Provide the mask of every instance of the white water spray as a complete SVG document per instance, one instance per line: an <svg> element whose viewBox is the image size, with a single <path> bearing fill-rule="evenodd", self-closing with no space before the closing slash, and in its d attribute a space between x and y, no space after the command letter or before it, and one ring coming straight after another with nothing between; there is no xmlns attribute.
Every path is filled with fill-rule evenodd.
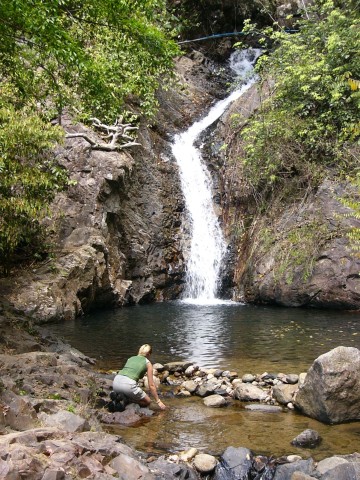
<svg viewBox="0 0 360 480"><path fill-rule="evenodd" d="M213 207L212 196L212 184L211 177L206 167L202 162L200 151L193 145L200 134L217 120L231 103L245 93L256 80L249 75L253 70L253 63L260 54L259 50L250 49L246 51L235 51L230 60L230 66L241 78L246 79L246 83L232 93L226 98L216 103L210 110L206 117L195 123L185 132L176 136L172 149L180 170L181 183L187 210L189 214L191 229L191 247L186 272L186 301L190 301L203 304L216 302L216 297L219 281L219 274L222 260L225 254L226 246L221 228Z"/></svg>

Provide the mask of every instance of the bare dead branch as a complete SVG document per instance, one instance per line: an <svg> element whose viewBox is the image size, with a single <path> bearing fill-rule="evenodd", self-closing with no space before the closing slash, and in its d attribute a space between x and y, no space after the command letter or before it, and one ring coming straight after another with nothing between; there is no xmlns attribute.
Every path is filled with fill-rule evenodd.
<svg viewBox="0 0 360 480"><path fill-rule="evenodd" d="M134 146L140 146L141 144L136 142L134 138L127 133L131 131L138 130L138 127L133 126L130 124L122 124L123 117L121 115L112 126L104 124L98 119L94 117L90 119L94 128L106 133L106 136L101 133L103 140L109 140L109 143L100 143L95 141L85 133L66 133L65 138L82 138L88 142L93 150L115 151ZM125 143L121 143L121 141L125 141Z"/></svg>
<svg viewBox="0 0 360 480"><path fill-rule="evenodd" d="M71 133L66 133L65 138L78 138L80 137L84 139L93 147L97 145L98 144L84 133L77 133L69 134Z"/></svg>

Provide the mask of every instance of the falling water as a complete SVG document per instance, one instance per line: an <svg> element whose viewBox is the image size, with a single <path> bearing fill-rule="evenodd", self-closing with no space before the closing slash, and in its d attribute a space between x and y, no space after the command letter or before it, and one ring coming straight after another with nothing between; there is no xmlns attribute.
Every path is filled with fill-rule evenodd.
<svg viewBox="0 0 360 480"><path fill-rule="evenodd" d="M199 303L211 303L215 301L218 288L220 267L226 249L226 245L220 225L214 210L212 199L212 182L209 172L203 163L199 149L193 145L200 134L217 120L231 103L245 93L255 81L251 76L253 69L253 64L260 52L253 49L243 51L235 51L230 60L230 66L237 75L247 81L242 86L234 91L226 98L216 103L210 110L206 117L196 122L186 131L176 136L172 149L180 170L181 183L191 227L191 244L189 258L187 262L185 300Z"/></svg>

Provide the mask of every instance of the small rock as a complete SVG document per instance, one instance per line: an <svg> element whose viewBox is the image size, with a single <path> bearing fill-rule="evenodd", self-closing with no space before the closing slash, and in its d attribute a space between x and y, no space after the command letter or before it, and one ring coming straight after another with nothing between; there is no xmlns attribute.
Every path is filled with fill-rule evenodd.
<svg viewBox="0 0 360 480"><path fill-rule="evenodd" d="M281 407L279 406L269 405L265 405L253 404L251 405L246 405L245 408L246 409L248 410L261 412L268 413L280 413L283 411Z"/></svg>
<svg viewBox="0 0 360 480"><path fill-rule="evenodd" d="M205 454L199 454L195 456L194 461L194 465L197 470L201 473L209 473L213 471L215 469L218 462L217 462L216 458L211 455Z"/></svg>
<svg viewBox="0 0 360 480"><path fill-rule="evenodd" d="M286 458L286 460L290 463L292 463L296 461L302 460L302 457L298 455L288 455Z"/></svg>
<svg viewBox="0 0 360 480"><path fill-rule="evenodd" d="M256 377L254 375L250 374L246 374L241 378L242 382L247 383L251 383L255 381Z"/></svg>
<svg viewBox="0 0 360 480"><path fill-rule="evenodd" d="M321 441L322 440L319 434L315 430L309 429L304 430L304 431L291 441L291 444L298 447L311 448L315 448Z"/></svg>
<svg viewBox="0 0 360 480"><path fill-rule="evenodd" d="M189 377L193 376L196 371L197 371L199 367L194 365L190 365L185 371L185 376Z"/></svg>
<svg viewBox="0 0 360 480"><path fill-rule="evenodd" d="M223 396L216 394L215 395L211 395L205 398L204 401L205 406L210 407L216 408L225 406L228 404L227 403Z"/></svg>
<svg viewBox="0 0 360 480"><path fill-rule="evenodd" d="M197 455L198 451L196 448L190 448L190 449L184 452L180 453L179 458L181 461L188 462L192 459Z"/></svg>

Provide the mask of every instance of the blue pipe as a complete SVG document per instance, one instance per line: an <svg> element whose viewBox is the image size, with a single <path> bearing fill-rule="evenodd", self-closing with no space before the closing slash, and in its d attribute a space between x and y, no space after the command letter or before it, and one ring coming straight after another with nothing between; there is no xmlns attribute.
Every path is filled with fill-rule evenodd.
<svg viewBox="0 0 360 480"><path fill-rule="evenodd" d="M178 42L177 42L179 45L189 43L201 41L209 39L225 37L243 35L248 35L251 33L237 32L233 32L231 33L217 34L209 36L199 38L191 40L186 40ZM295 33L299 31L300 30L285 29L286 34L287 33Z"/></svg>

